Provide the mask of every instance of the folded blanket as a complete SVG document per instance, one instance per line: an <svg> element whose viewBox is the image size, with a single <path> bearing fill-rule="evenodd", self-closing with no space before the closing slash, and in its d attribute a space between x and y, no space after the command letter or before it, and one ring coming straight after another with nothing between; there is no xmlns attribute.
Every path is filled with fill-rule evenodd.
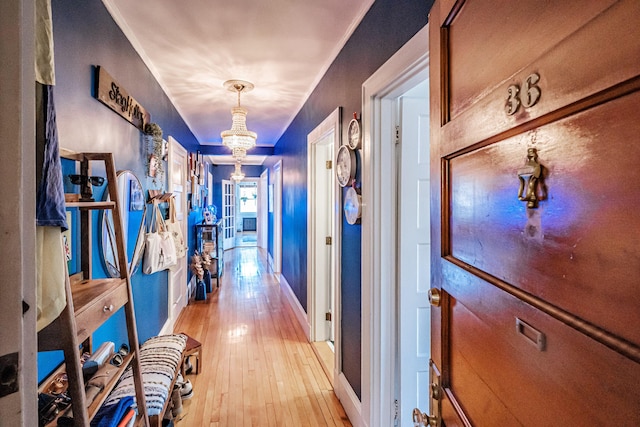
<svg viewBox="0 0 640 427"><path fill-rule="evenodd" d="M148 416L160 415L166 401L171 395L170 387L182 358L182 354L186 344L187 336L183 334L176 334L153 337L146 341L140 348L140 361L145 393ZM104 406L113 405L126 397L135 397L135 390L131 365L125 372L105 402Z"/></svg>

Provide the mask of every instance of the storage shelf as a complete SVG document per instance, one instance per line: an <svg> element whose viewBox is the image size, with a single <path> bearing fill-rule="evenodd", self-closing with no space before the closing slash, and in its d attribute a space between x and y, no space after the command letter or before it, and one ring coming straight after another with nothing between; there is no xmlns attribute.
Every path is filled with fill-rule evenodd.
<svg viewBox="0 0 640 427"><path fill-rule="evenodd" d="M111 201L102 201L86 202L79 201L75 202L66 202L66 208L93 209L106 209L113 210L115 207L115 203Z"/></svg>
<svg viewBox="0 0 640 427"><path fill-rule="evenodd" d="M133 359L133 354L129 354L124 357L123 364L119 367L111 365L108 366L114 370L108 372L109 379L103 389L98 393L93 401L89 405L87 409L88 410L89 418L93 419L93 418L107 398L110 392L113 388ZM42 385L39 388L39 392L47 392L46 387L54 377L59 374L65 372L65 364L62 364L59 368L55 370L48 380L44 381ZM46 427L56 427L58 419L63 413L62 411L59 415L50 422L46 424Z"/></svg>
<svg viewBox="0 0 640 427"><path fill-rule="evenodd" d="M119 265L126 264L126 253L124 245L122 221L118 207L118 195L117 176L112 153L77 153L60 148L60 156L79 162L82 175L90 176L91 170L90 161L104 161L107 189L110 201L81 201L78 193L65 193L65 207L80 209L80 240L79 259L80 271L72 276L66 275L65 284L66 305L58 317L38 333L38 351L63 350L65 360L64 367L68 380L68 393L72 400L74 427L89 427L90 422L113 389L127 367L131 365L138 410L135 425L149 426L149 422L139 360L139 348L129 272L125 269L119 272L118 278L93 278L92 267L92 232L90 210L111 210ZM80 351L91 351L91 335L123 306L125 317L130 351L119 368L108 363L92 377L96 380L98 375L105 381L101 390L94 393L95 389L86 390L81 366ZM56 420L48 425L58 425Z"/></svg>
<svg viewBox="0 0 640 427"><path fill-rule="evenodd" d="M133 359L133 354L128 354L124 359L123 364L119 367L113 367L117 370L107 383L102 391L100 392L89 406L88 408L89 418L92 419L96 414L122 375Z"/></svg>

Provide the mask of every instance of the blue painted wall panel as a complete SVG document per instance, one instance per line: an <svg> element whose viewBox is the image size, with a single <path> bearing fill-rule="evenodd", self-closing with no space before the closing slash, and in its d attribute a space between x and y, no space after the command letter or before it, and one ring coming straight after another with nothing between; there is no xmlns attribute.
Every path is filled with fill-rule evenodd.
<svg viewBox="0 0 640 427"><path fill-rule="evenodd" d="M277 161L282 160L283 182L283 261L282 272L305 310L307 300L306 241L307 201L307 135L338 106L343 106L342 128L344 141L348 124L354 112L361 113L361 88L363 83L389 58L427 23L427 15L434 1L412 0L377 0L371 8L274 148L274 154L266 164L272 172ZM361 287L367 285L361 283L361 225L348 225L343 218L342 253L342 294L342 363L343 371L357 395L361 398ZM273 236L269 235L269 252L273 255ZM273 215L269 214L270 230L273 223ZM361 171L358 171L358 186L361 182Z"/></svg>

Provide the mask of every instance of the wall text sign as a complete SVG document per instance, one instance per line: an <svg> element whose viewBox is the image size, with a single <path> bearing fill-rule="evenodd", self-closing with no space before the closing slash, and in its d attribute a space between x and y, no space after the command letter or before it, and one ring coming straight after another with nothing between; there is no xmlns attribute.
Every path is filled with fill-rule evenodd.
<svg viewBox="0 0 640 427"><path fill-rule="evenodd" d="M108 74L104 68L100 66L96 66L95 75L95 96L98 100L111 109L140 130L144 132L144 125L150 121L150 114L139 103Z"/></svg>

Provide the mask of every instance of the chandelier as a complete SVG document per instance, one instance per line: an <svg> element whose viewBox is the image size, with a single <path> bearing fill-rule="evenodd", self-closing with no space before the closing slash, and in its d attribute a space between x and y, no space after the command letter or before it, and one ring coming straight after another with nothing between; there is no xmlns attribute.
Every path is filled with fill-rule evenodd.
<svg viewBox="0 0 640 427"><path fill-rule="evenodd" d="M231 175L231 179L235 181L241 181L245 176L245 175L241 170L241 163L242 162L238 161L235 164L235 169L233 173Z"/></svg>
<svg viewBox="0 0 640 427"><path fill-rule="evenodd" d="M232 150L233 157L237 160L241 160L246 157L246 151L256 146L257 133L247 130L246 121L247 109L240 106L240 97L242 92L250 92L255 87L252 83L240 80L229 80L224 83L224 87L228 90L237 92L238 102L237 106L232 108L232 124L231 129L221 132L222 142L227 147ZM239 165L236 169L239 170Z"/></svg>

